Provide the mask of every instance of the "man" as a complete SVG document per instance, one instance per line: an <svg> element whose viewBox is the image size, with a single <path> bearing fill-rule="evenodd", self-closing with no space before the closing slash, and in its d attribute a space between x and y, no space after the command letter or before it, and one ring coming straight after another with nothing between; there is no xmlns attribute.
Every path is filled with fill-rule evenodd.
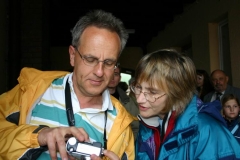
<svg viewBox="0 0 240 160"><path fill-rule="evenodd" d="M240 98L240 89L236 87L230 86L228 83L228 79L229 79L227 75L226 75L224 71L217 69L212 72L210 76L211 81L214 88L214 91L211 92L204 96L204 102L211 102L215 100L221 100L224 96L229 94L233 94L239 98Z"/></svg>
<svg viewBox="0 0 240 160"><path fill-rule="evenodd" d="M45 72L30 68L23 68L18 79L19 84L9 91L0 96L0 144L1 148L0 153L0 158L5 159L55 159L68 159L69 157L66 151L66 142L69 137L75 137L80 141L88 141L92 142L97 141L102 143L103 147L110 151L103 151L107 155L113 152L120 158L134 159L134 143L133 134L130 125L133 119L120 103L115 99L110 96L106 88L112 77L117 60L127 41L128 35L124 27L122 22L111 14L100 10L96 10L88 13L79 20L72 31L72 43L69 47L70 63L73 67L73 73L57 71L45 71Z"/></svg>
<svg viewBox="0 0 240 160"><path fill-rule="evenodd" d="M137 117L137 116L139 112L137 103L136 103L134 98L130 98L124 90L118 85L121 79L121 74L120 76L121 70L121 68L118 64L117 67L114 71L114 75L112 79L108 85L108 89L111 95L113 96L121 102L129 113L132 115L135 120L131 123L132 131L133 129L134 138L136 138L138 133L139 127L139 123Z"/></svg>
<svg viewBox="0 0 240 160"><path fill-rule="evenodd" d="M116 68L115 68L113 77L108 85L108 89L111 95L115 97L117 99L124 105L125 105L129 102L129 98L124 90L120 87L119 88L119 84L121 79L121 68L118 64Z"/></svg>

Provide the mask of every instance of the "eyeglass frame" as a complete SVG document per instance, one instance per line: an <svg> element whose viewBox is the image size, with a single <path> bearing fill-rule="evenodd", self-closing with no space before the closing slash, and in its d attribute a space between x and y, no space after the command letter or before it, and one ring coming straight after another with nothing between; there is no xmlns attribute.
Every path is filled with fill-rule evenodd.
<svg viewBox="0 0 240 160"><path fill-rule="evenodd" d="M147 95L149 95L151 97L149 94L151 93L147 92L143 92L142 90L138 90L141 92L138 94L135 93L135 89L133 89L137 87L134 85L130 85L130 89L132 90L135 95L140 95L142 92L144 96L147 101L153 103L158 99L164 96L165 95L167 94L165 92L163 95L159 95L159 97L152 96L154 99L154 101L149 101L146 96Z"/></svg>
<svg viewBox="0 0 240 160"><path fill-rule="evenodd" d="M112 69L116 69L117 67L116 63L117 65L117 61L110 60L105 60L101 61L98 59L94 57L87 57L83 55L78 51L77 47L73 46L74 49L76 50L83 61L85 65L89 66L94 67L100 63L98 62L103 62L104 67L107 69L111 70ZM97 63L94 65L92 65L86 64L85 59L88 63L89 61L86 59L88 58L94 58L92 59L97 60ZM114 65L115 62L115 64L113 68L107 68L105 64L106 64L107 61L110 62L108 61L112 61Z"/></svg>

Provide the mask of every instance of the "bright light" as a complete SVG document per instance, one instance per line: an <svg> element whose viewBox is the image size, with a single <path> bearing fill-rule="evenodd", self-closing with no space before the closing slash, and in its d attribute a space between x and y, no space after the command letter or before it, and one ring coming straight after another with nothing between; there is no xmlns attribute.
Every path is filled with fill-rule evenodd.
<svg viewBox="0 0 240 160"><path fill-rule="evenodd" d="M126 82L129 86L129 80L131 79L131 75L130 74L122 73L121 74L121 82Z"/></svg>

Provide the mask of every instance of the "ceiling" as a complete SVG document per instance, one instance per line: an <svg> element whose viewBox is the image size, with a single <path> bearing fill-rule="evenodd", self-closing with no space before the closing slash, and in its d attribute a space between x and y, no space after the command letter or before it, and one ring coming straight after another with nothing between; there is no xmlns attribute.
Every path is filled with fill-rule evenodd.
<svg viewBox="0 0 240 160"><path fill-rule="evenodd" d="M173 22L175 16L183 13L185 6L195 2L197 0L164 0L148 1L144 0L138 1L129 0L113 1L107 0L103 1L85 0L50 0L50 28L51 46L68 46L71 42L71 36L70 31L80 17L90 10L95 9L102 9L106 11L111 12L117 17L122 20L126 28L130 30L129 38L127 43L127 47L138 47L145 48L152 38L158 35L158 32L164 30L167 24Z"/></svg>

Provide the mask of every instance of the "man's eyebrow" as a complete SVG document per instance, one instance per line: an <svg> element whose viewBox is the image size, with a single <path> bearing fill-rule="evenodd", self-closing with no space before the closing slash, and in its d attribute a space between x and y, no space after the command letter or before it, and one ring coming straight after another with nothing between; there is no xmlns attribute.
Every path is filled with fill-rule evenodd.
<svg viewBox="0 0 240 160"><path fill-rule="evenodd" d="M84 54L83 57L92 58L98 59L99 61L99 58L91 54ZM116 59L110 58L106 58L108 59L104 59L103 61L118 61Z"/></svg>

